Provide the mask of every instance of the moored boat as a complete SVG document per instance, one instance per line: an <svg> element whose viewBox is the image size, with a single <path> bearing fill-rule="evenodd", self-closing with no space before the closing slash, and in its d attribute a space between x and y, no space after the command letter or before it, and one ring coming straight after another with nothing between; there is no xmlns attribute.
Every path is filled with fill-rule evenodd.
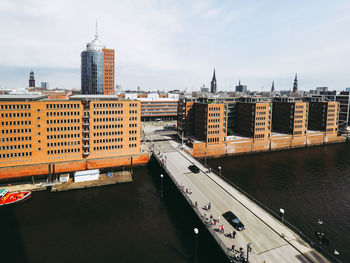
<svg viewBox="0 0 350 263"><path fill-rule="evenodd" d="M0 189L0 206L8 205L21 202L31 197L31 192L29 191L25 191L11 192L7 189Z"/></svg>

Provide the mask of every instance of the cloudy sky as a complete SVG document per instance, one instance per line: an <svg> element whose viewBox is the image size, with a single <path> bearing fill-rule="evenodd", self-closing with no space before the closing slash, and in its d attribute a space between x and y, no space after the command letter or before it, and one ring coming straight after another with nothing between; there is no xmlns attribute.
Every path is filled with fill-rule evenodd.
<svg viewBox="0 0 350 263"><path fill-rule="evenodd" d="M215 67L219 90L233 90L239 79L251 90L269 90L274 79L277 89L291 89L293 82L294 74L298 72L300 89L307 90L320 86L327 86L332 89L341 90L350 86L350 2L334 0L283 1L271 0L215 0L211 1L169 0L83 0L0 0L0 87L16 88L27 86L30 69L34 69L37 82L46 81L50 83L50 88L80 89L80 53L93 38L95 33L95 21L98 21L99 38L107 47L116 49L116 84L120 84L124 89L135 89L139 86L146 90L164 90L177 89L198 90L201 85L209 85Z"/></svg>

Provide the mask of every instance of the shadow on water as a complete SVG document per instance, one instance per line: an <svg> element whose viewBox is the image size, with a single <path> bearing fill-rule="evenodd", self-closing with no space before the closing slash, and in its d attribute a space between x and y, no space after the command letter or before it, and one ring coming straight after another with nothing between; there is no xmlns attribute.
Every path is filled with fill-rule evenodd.
<svg viewBox="0 0 350 263"><path fill-rule="evenodd" d="M14 206L0 207L0 219L1 233L0 256L1 262L28 262L24 240L23 240L20 226L19 226L16 214L16 205Z"/></svg>

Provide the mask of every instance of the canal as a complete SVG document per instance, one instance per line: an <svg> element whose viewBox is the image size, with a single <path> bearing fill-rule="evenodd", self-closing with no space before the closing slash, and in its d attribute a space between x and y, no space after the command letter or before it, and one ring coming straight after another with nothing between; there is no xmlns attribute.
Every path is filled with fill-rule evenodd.
<svg viewBox="0 0 350 263"><path fill-rule="evenodd" d="M160 169L156 163L152 162L146 167L136 167L134 171L133 183L56 193L42 192L34 192L31 199L19 205L0 209L0 218L2 243L0 247L1 259L16 262L175 262L193 262L195 242L193 227L199 227L198 250L198 262L226 262L222 253L190 208L185 202L169 180L165 178L164 198L160 200ZM317 221L320 217L324 222L324 230L330 241L329 252L336 248L340 253L339 258L344 262L350 262L350 144L329 145L329 146L224 158L206 160L213 169L221 165L223 175L274 211L278 212L281 207L285 210L285 218L311 238L319 228Z"/></svg>

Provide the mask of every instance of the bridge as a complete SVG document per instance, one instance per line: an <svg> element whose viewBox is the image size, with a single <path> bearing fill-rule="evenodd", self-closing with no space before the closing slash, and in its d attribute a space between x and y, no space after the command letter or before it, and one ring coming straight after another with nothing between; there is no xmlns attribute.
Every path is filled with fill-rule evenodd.
<svg viewBox="0 0 350 263"><path fill-rule="evenodd" d="M192 157L179 147L180 145L173 141L160 141L152 143L151 148L153 156L163 168L197 215L201 220L227 257L232 262L236 261L236 254L240 253L239 248L244 248L245 253L244 257L247 258L247 245L253 249L249 253L249 262L254 263L272 263L274 262L279 263L283 262L292 263L298 262L309 263L326 263L331 262L306 242L299 235L277 219L271 215L236 188ZM221 215L228 211L232 211L244 224L246 228L242 231L238 231L235 238L225 235L235 230ZM194 164L200 169L199 173L193 173L187 167ZM215 220L220 216L220 218L216 225L209 223L211 214ZM224 234L217 228L222 225L224 226ZM211 205L210 211L204 208L210 202ZM236 246L232 251L232 245ZM190 188L192 193L188 193Z"/></svg>

